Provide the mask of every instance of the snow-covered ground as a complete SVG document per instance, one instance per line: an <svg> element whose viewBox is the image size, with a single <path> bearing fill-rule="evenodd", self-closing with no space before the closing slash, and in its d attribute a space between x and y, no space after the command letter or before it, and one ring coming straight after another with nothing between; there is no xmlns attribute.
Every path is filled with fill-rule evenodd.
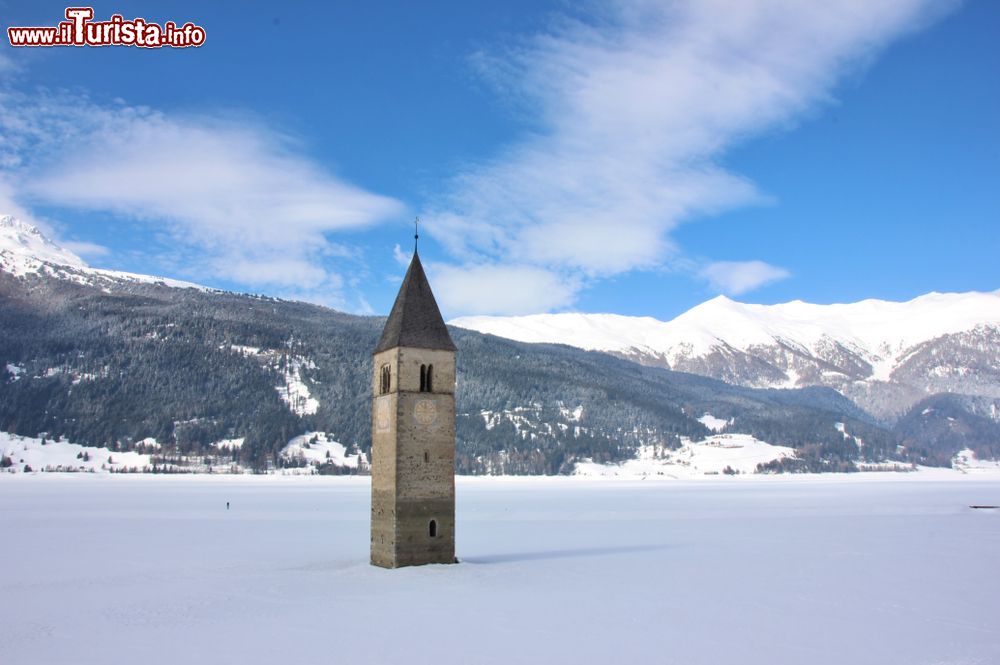
<svg viewBox="0 0 1000 665"><path fill-rule="evenodd" d="M974 452L969 449L963 449L956 454L952 462L954 469L967 474L1000 474L1000 460L985 460L977 459Z"/></svg>
<svg viewBox="0 0 1000 665"><path fill-rule="evenodd" d="M688 478L725 473L754 474L758 464L796 455L793 448L769 444L744 434L717 434L699 442L694 442L682 437L683 444L677 451L651 446L640 447L636 458L619 464L599 464L591 462L582 462L577 464L574 474L583 476L622 477L639 477L656 476L668 478Z"/></svg>
<svg viewBox="0 0 1000 665"><path fill-rule="evenodd" d="M63 440L21 436L0 432L0 473L10 474L23 473L56 472L110 473L117 472L148 473L156 466L182 472L208 474L239 474L252 473L252 469L233 460L233 453L243 446L244 438L224 439L214 443L215 454L202 453L186 456L171 452L164 458L155 456L162 450L162 445L151 437L140 441L143 452L113 452L106 448L87 447ZM317 473L317 466L328 464L365 472L368 468L367 455L355 449L350 451L324 432L310 432L292 438L280 453L286 461L299 463L270 471L280 475L305 475Z"/></svg>
<svg viewBox="0 0 1000 665"><path fill-rule="evenodd" d="M619 481L579 479L458 479L458 565L384 570L368 566L369 486L365 478L53 476L0 476L0 531L3 535L0 660L4 665L118 663L478 663L877 664L1000 663L1000 574L1000 511L968 507L1000 504L1000 483L976 481L921 480L917 474L733 478L696 482Z"/></svg>
<svg viewBox="0 0 1000 665"><path fill-rule="evenodd" d="M709 429L716 432L720 431L725 428L729 421L715 417L711 414L706 412L704 415L697 419L700 422Z"/></svg>
<svg viewBox="0 0 1000 665"><path fill-rule="evenodd" d="M308 472L313 472L313 466L331 463L337 466L356 469L360 466L365 467L368 463L366 455L357 450L349 452L345 446L331 438L328 434L320 432L311 432L293 438L281 453L286 459L300 459L305 465Z"/></svg>
<svg viewBox="0 0 1000 665"><path fill-rule="evenodd" d="M16 473L29 472L106 472L134 470L138 471L150 466L150 456L133 452L112 452L108 448L88 447L60 440L26 437L0 432L0 457L10 460L11 466L2 470Z"/></svg>
<svg viewBox="0 0 1000 665"><path fill-rule="evenodd" d="M63 440L26 437L0 432L0 473L79 472L100 473L125 472L152 472L155 465L176 471L210 474L247 474L253 471L233 460L232 454L244 444L242 438L220 440L214 444L215 454L198 454L187 457L174 453L159 457L163 445L151 438L140 441L141 452L113 452L105 448L87 447ZM573 475L577 476L628 479L656 478L660 479L687 480L727 474L755 474L758 464L796 455L793 449L764 442L744 434L720 433L697 442L681 437L682 445L677 451L654 445L640 446L634 459L618 463L599 464L587 459L577 463ZM355 448L349 450L329 433L308 432L291 439L281 452L287 464L269 472L281 475L310 475L318 472L318 467L328 463L354 471L367 472L370 461L365 454ZM958 478L964 476L992 478L1000 482L1000 461L976 459L973 451L966 449L954 456L952 469L917 467L902 462L856 463L863 471L916 471L923 475ZM515 417L517 412L505 412Z"/></svg>

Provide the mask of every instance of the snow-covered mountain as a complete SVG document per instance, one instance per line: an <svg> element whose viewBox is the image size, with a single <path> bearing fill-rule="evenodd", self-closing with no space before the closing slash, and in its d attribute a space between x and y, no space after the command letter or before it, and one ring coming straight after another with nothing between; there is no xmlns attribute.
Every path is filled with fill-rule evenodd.
<svg viewBox="0 0 1000 665"><path fill-rule="evenodd" d="M670 321L605 314L548 314L514 317L463 317L449 322L453 325L520 341L555 343L612 353L644 364L700 374L743 386L787 388L820 385L835 388L874 414L891 420L929 394L952 392L1000 398L1000 291L986 293L928 294L907 302L868 300L851 304L816 305L798 301L775 305L745 304L720 296L695 307Z"/></svg>
<svg viewBox="0 0 1000 665"><path fill-rule="evenodd" d="M916 403L896 424L873 422L870 415L828 387L773 391L728 385L710 378L639 367L599 353L518 343L462 330L452 331L462 357L457 422L458 468L465 473L564 474L586 463L591 472L675 474L680 466L689 472L750 471L763 463L768 471L846 471L891 463L946 464L964 448L985 459L1000 459L1000 412L996 294L927 296L912 303L863 303L852 306L819 307L797 303L768 308L714 300L669 323L625 317L568 315L495 320L489 331L532 341L563 342L756 386L827 384L894 407ZM46 239L35 227L0 216L0 430L41 439L173 459L219 457L223 441L230 460L257 469L278 463L303 432L324 432L346 446L364 449L369 438L370 353L385 320L347 315L313 305L213 290L169 287L194 285L160 278L89 268L79 257ZM320 458L342 468L336 445L314 446L310 436L286 462ZM62 454L45 443L42 457L22 464L66 467ZM17 457L1 462L11 468L28 452L22 445Z"/></svg>
<svg viewBox="0 0 1000 665"><path fill-rule="evenodd" d="M189 282L160 277L92 268L73 252L51 241L35 226L21 221L9 215L2 215L0 219L0 270L22 279L31 275L44 275L93 286L107 286L108 282L123 283L161 284L181 288L206 288Z"/></svg>
<svg viewBox="0 0 1000 665"><path fill-rule="evenodd" d="M68 250L53 243L40 232L35 226L22 222L11 216L0 216L0 270L19 276L37 272L46 264L85 268L86 264L80 257Z"/></svg>
<svg viewBox="0 0 1000 665"><path fill-rule="evenodd" d="M770 306L739 303L720 295L667 322L647 317L630 317L608 314L546 314L517 317L465 317L451 321L452 325L525 342L560 343L584 349L603 351L641 363L717 378L732 384L758 388L793 388L819 385L834 388L877 417L893 422L919 401L938 393L956 393L1000 401L1000 293L927 294L905 303L871 300L850 304L818 305L798 301ZM54 278L105 290L152 284L205 290L196 284L159 277L91 268L79 256L46 238L37 228L9 216L0 216L0 270L22 280Z"/></svg>

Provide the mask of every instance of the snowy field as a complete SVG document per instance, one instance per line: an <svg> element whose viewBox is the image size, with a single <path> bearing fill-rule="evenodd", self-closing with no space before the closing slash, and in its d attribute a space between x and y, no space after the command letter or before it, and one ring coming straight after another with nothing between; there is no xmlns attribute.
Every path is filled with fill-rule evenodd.
<svg viewBox="0 0 1000 665"><path fill-rule="evenodd" d="M969 508L974 504L1000 505L1000 481L902 474L801 477L745 477L666 482L576 479L458 479L458 554L464 563L387 571L367 565L369 489L365 478L285 477L128 476L89 474L0 475L2 574L0 585L0 664L57 663L609 663L1000 664L1000 511Z"/></svg>

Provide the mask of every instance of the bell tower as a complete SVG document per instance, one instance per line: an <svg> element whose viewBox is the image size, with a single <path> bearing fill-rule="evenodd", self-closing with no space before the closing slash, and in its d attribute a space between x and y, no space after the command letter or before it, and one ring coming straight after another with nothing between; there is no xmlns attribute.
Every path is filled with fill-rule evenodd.
<svg viewBox="0 0 1000 665"><path fill-rule="evenodd" d="M371 564L389 568L422 564L455 562L455 415L456 351L424 273L416 250L373 356L371 551Z"/></svg>

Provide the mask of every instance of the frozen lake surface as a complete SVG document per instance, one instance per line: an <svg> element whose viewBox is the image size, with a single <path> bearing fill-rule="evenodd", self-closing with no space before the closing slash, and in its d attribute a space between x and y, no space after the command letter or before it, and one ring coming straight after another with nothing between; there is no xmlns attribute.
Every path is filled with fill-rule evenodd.
<svg viewBox="0 0 1000 665"><path fill-rule="evenodd" d="M617 481L577 479L459 479L458 554L464 563L387 571L368 566L369 483L359 478L51 476L0 476L2 579L0 586L0 662L5 664L90 663L613 663L1000 664L1000 511L970 509L972 504L1000 504L998 479L940 480L885 476L723 478L696 482Z"/></svg>

